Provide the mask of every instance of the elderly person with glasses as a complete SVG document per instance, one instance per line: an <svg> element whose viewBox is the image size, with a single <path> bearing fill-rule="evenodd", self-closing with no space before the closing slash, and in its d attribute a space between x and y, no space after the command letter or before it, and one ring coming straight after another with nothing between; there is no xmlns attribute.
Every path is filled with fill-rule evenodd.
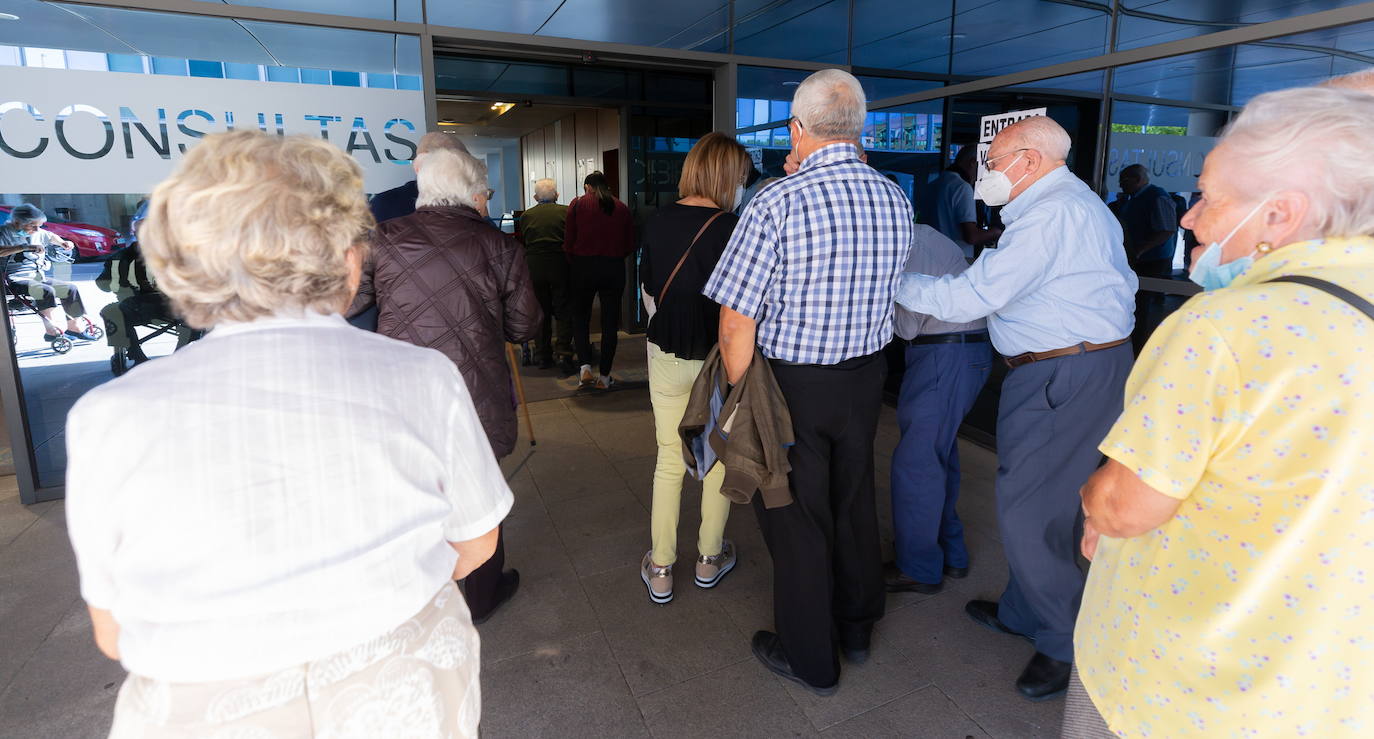
<svg viewBox="0 0 1374 739"><path fill-rule="evenodd" d="M360 289L350 314L358 314L375 305L378 310L377 332L409 343L438 350L462 373L493 452L499 459L513 452L518 434L511 374L504 343L531 341L539 330L542 317L520 244L487 221L487 203L493 193L487 186L487 166L465 151L436 148L418 156L416 163L418 193L417 212L378 224L372 255L364 270ZM463 588L475 622L481 624L514 595L520 580L516 570L503 571L504 545L499 537L491 560L468 578Z"/></svg>
<svg viewBox="0 0 1374 739"><path fill-rule="evenodd" d="M13 208L4 224L0 226L0 257L5 257L5 275L9 282L32 299L44 325L46 338L51 342L66 336L79 339L92 340L100 336L84 318L85 310L79 290L74 283L52 277L47 274L50 263L47 247L58 244L66 245L71 243L42 235L41 228L47 221L46 214L36 206L25 203Z"/></svg>
<svg viewBox="0 0 1374 739"><path fill-rule="evenodd" d="M1192 278L1206 289L1169 317L1152 336L1129 379L1123 412L1099 448L1110 460L1081 490L1086 519L1083 552L1092 562L1075 637L1077 660L1066 713L1065 736L1367 736L1374 723L1374 664L1367 658L1374 580L1367 572L1374 543L1369 458L1374 401L1368 353L1374 326L1374 171L1374 151L1367 138L1374 97L1348 90L1301 88L1261 95L1249 103L1206 159L1199 183L1203 196L1182 221L1205 244L1194 257Z"/></svg>
<svg viewBox="0 0 1374 739"><path fill-rule="evenodd" d="M206 136L154 193L140 237L148 267L180 316L210 335L161 361L140 366L80 398L68 420L67 522L99 648L130 670L116 705L112 736L476 736L480 710L478 635L454 583L488 558L512 499L459 373L443 354L352 328L341 317L359 282L371 219L362 190L361 169L352 158L318 138L239 131ZM129 435L129 418L153 432Z"/></svg>

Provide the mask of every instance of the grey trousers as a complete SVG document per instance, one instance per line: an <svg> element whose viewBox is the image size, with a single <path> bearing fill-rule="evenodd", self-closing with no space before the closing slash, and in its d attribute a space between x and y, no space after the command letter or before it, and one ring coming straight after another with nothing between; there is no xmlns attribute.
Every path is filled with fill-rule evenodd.
<svg viewBox="0 0 1374 739"><path fill-rule="evenodd" d="M1008 627L1033 638L1037 651L1060 661L1073 662L1072 636L1085 580L1076 560L1081 524L1080 489L1103 459L1097 447L1122 410L1124 386L1134 360L1129 343L1110 349L1027 364L1010 371L1002 385L997 428L999 467L996 490L999 529L1010 569L1008 584L1000 599L998 618Z"/></svg>

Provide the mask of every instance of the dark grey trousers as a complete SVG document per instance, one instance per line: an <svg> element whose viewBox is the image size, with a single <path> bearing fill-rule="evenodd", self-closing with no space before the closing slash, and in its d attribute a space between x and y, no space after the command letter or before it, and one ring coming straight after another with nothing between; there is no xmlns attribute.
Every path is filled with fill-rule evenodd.
<svg viewBox="0 0 1374 739"><path fill-rule="evenodd" d="M1122 411L1124 386L1133 362L1130 343L1109 349L1032 363L1013 369L1002 384L997 431L999 466L996 490L999 528L1010 569L1009 583L1001 597L998 618L1011 629L1033 637L1037 651L1067 663L1073 660L1072 636L1085 579L1076 562L1081 515L1080 489L1103 459L1097 447Z"/></svg>

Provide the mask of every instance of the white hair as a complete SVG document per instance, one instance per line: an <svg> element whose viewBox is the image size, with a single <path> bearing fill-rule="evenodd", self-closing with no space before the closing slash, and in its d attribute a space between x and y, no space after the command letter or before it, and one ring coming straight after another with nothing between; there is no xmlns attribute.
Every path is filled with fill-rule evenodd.
<svg viewBox="0 0 1374 739"><path fill-rule="evenodd" d="M806 132L821 140L857 140L862 133L866 115L866 99L862 86L853 75L838 69L825 69L808 76L797 88L792 101L792 115L798 119Z"/></svg>
<svg viewBox="0 0 1374 739"><path fill-rule="evenodd" d="M470 152L456 134L450 134L439 131L432 131L424 134L420 139L417 145L417 156L434 151L447 150L460 152L466 154Z"/></svg>
<svg viewBox="0 0 1374 739"><path fill-rule="evenodd" d="M1071 138L1065 129L1051 118L1044 116L1033 116L1018 121L1003 131L1017 144L1017 148L1033 149L1041 153L1045 157L1054 161L1065 161L1072 146Z"/></svg>
<svg viewBox="0 0 1374 739"><path fill-rule="evenodd" d="M1325 82L1320 86L1350 89L1374 95L1374 66L1360 71L1336 77Z"/></svg>
<svg viewBox="0 0 1374 739"><path fill-rule="evenodd" d="M540 202L549 202L556 201L558 194L554 179L544 178L537 180L534 184L534 195L536 200Z"/></svg>
<svg viewBox="0 0 1374 739"><path fill-rule="evenodd" d="M1235 185L1257 199L1286 189L1305 193L1310 201L1309 222L1322 237L1343 237L1374 234L1374 148L1369 145L1368 125L1374 118L1374 94L1332 87L1305 87L1266 93L1253 99L1223 134L1222 141L1251 169Z"/></svg>
<svg viewBox="0 0 1374 739"><path fill-rule="evenodd" d="M416 158L418 194L417 207L473 205L472 198L488 189L486 165L472 155L454 150L435 150L420 155Z"/></svg>

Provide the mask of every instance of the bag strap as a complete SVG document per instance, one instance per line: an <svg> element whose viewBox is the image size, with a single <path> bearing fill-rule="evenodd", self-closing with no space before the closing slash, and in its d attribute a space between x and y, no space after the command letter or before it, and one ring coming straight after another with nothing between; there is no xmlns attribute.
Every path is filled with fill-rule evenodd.
<svg viewBox="0 0 1374 739"><path fill-rule="evenodd" d="M673 269L659 294L657 301L657 308L661 309L663 304L664 297L673 281L676 276L684 264L694 246L710 225L718 218L726 212L721 209L711 216L701 227L694 237Z"/></svg>
<svg viewBox="0 0 1374 739"><path fill-rule="evenodd" d="M1374 305L1359 295L1339 285L1327 281L1312 277L1297 275L1287 275L1268 280L1267 283L1289 283L1307 286L1329 294L1349 304L1374 320Z"/></svg>

